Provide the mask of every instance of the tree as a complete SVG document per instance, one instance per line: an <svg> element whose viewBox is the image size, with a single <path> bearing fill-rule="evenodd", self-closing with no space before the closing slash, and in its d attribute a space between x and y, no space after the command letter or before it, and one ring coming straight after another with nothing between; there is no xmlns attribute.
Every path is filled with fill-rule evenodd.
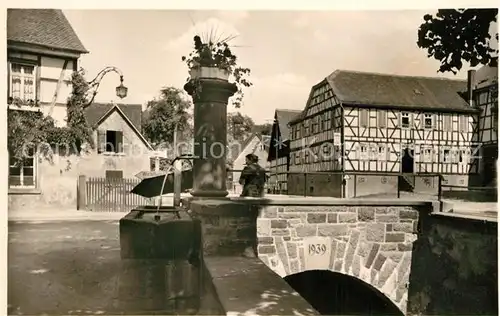
<svg viewBox="0 0 500 316"><path fill-rule="evenodd" d="M252 118L246 115L242 115L239 111L235 113L228 113L227 119L228 141L235 140L240 142L244 141L249 134L254 130L255 124Z"/></svg>
<svg viewBox="0 0 500 316"><path fill-rule="evenodd" d="M144 116L142 129L145 136L153 146L158 146L161 144L174 142L174 134L179 133L179 134L188 132L191 129L190 122L191 115L188 111L192 103L182 98L182 90L172 87L166 87L160 90L160 98L152 100L147 103L147 108Z"/></svg>
<svg viewBox="0 0 500 316"><path fill-rule="evenodd" d="M428 56L440 61L441 65L438 71L443 72L451 71L455 74L461 69L463 65L462 61L469 62L472 68L480 64L496 67L498 62L498 50L491 47L491 36L489 29L492 22L496 22L498 13L498 9L440 9L435 16L427 14L423 17L425 22L420 25L418 32L417 46L428 51ZM498 33L496 33L495 38L498 42Z"/></svg>
<svg viewBox="0 0 500 316"><path fill-rule="evenodd" d="M269 123L263 123L265 124L260 124L255 126L255 131L261 134L262 135L271 135L272 131L273 124Z"/></svg>

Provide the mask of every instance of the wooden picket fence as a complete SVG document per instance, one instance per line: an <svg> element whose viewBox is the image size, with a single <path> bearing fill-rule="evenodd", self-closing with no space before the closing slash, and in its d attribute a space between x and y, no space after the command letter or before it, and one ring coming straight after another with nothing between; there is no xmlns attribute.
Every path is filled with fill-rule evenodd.
<svg viewBox="0 0 500 316"><path fill-rule="evenodd" d="M85 192L79 192L79 197L85 196L85 201L80 202L81 206L87 210L96 211L119 212L124 212L129 211L138 206L151 204L152 200L129 192L142 180L138 179L110 178L87 178L85 181ZM80 191L82 188L83 182L81 178L80 182L79 189Z"/></svg>

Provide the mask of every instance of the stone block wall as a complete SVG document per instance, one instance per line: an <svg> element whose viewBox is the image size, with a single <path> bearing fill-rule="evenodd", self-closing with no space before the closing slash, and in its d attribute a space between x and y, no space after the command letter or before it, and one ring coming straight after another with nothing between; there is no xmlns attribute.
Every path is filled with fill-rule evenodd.
<svg viewBox="0 0 500 316"><path fill-rule="evenodd" d="M408 315L498 315L498 242L497 219L486 219L472 218L451 213L439 213L421 218L421 230L420 235L414 246L408 296Z"/></svg>
<svg viewBox="0 0 500 316"><path fill-rule="evenodd" d="M329 270L353 276L369 284L388 297L397 306L405 312L407 301L407 285L411 268L412 244L415 240L420 206L405 206L363 205L363 201L357 201L358 205L317 205L303 206L283 205L263 206L257 220L258 254L262 261L282 277L314 269ZM328 245L324 252L327 256L312 258L310 252L310 243Z"/></svg>

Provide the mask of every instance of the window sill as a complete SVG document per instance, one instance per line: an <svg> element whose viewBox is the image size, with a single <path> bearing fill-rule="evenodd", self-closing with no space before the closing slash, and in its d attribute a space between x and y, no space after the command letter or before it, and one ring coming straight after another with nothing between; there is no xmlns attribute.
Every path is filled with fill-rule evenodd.
<svg viewBox="0 0 500 316"><path fill-rule="evenodd" d="M19 105L9 104L8 107L9 110L29 111L36 112L41 112L41 108L38 106L23 105Z"/></svg>
<svg viewBox="0 0 500 316"><path fill-rule="evenodd" d="M101 154L105 156L125 156L125 153L121 153L109 152L102 152Z"/></svg>
<svg viewBox="0 0 500 316"><path fill-rule="evenodd" d="M40 189L34 188L28 188L16 187L12 187L8 189L8 195L39 195L42 193Z"/></svg>

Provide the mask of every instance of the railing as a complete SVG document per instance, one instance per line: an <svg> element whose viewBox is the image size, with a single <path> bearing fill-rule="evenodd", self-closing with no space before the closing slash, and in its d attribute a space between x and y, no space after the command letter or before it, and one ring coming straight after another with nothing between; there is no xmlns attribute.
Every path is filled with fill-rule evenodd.
<svg viewBox="0 0 500 316"><path fill-rule="evenodd" d="M496 187L486 187L464 186L450 185L442 184L441 187L445 189L441 191L441 193L438 197L440 201L442 198L451 199L458 199L473 202L497 202L498 200ZM447 191L446 188L451 189Z"/></svg>
<svg viewBox="0 0 500 316"><path fill-rule="evenodd" d="M278 194L309 196L327 196L343 198L372 197L389 197L393 196L399 198L403 195L423 195L427 197L439 198L441 196L443 175L437 173L419 174L390 173L376 172L350 172L332 171L330 172L296 172L278 173L287 175L287 190L285 191L276 187L276 183L267 183L267 192L273 194L280 192ZM228 172L240 172L243 170L229 169ZM269 175L275 175L275 171L265 171ZM233 182L237 183L239 179L233 179Z"/></svg>

